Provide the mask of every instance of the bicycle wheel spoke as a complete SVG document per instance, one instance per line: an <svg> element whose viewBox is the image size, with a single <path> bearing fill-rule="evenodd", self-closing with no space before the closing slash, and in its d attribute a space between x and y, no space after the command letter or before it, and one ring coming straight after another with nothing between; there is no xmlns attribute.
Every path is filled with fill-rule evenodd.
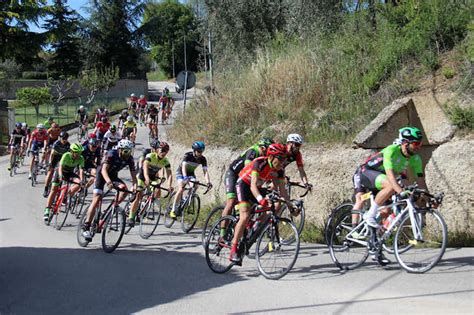
<svg viewBox="0 0 474 315"><path fill-rule="evenodd" d="M124 233L125 229L125 215L123 210L118 207L113 207L107 214L106 221L102 235L102 246L104 251L109 253L114 251L119 245Z"/></svg>
<svg viewBox="0 0 474 315"><path fill-rule="evenodd" d="M160 200L151 200L145 204L145 208L140 217L140 224L139 233L141 237L145 239L149 238L153 234L157 227L159 222L161 209L160 208Z"/></svg>
<svg viewBox="0 0 474 315"><path fill-rule="evenodd" d="M237 219L231 216L224 217L214 224L209 233L205 245L205 251L206 261L211 270L217 273L224 273L231 269L233 265L229 260L232 238L233 238L235 226Z"/></svg>

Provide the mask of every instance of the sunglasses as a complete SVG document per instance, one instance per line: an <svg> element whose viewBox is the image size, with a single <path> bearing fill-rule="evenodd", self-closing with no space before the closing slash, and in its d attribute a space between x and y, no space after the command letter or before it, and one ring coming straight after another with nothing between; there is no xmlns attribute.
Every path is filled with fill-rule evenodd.
<svg viewBox="0 0 474 315"><path fill-rule="evenodd" d="M131 152L131 150L127 149L122 149L122 153L126 155L130 154Z"/></svg>
<svg viewBox="0 0 474 315"><path fill-rule="evenodd" d="M293 142L293 145L298 148L301 147L302 144L296 143Z"/></svg>
<svg viewBox="0 0 474 315"><path fill-rule="evenodd" d="M422 143L421 141L417 141L415 142L411 142L410 144L414 147L421 147Z"/></svg>
<svg viewBox="0 0 474 315"><path fill-rule="evenodd" d="M201 153L202 155L203 151L204 150L194 150L198 153Z"/></svg>

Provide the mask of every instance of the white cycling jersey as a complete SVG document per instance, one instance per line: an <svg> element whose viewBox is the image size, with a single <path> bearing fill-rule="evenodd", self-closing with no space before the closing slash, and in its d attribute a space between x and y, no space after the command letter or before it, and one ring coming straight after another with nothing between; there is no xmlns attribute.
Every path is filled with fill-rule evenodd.
<svg viewBox="0 0 474 315"><path fill-rule="evenodd" d="M121 133L118 131L114 132L116 133L114 135L109 129L104 136L104 141L106 141L109 143L116 143L120 140L122 139Z"/></svg>

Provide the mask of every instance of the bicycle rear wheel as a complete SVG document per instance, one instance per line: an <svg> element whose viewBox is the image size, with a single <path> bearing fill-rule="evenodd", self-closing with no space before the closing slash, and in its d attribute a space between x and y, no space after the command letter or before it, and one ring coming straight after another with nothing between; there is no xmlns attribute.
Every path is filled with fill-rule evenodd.
<svg viewBox="0 0 474 315"><path fill-rule="evenodd" d="M31 184L33 188L36 185L37 181L36 182L37 178L38 167L37 164L39 162L35 162L32 168L31 177Z"/></svg>
<svg viewBox="0 0 474 315"><path fill-rule="evenodd" d="M15 153L13 153L13 154L10 161L10 171L9 173L10 177L14 177L13 176L16 172L16 161L17 157L16 159L17 154ZM11 149L14 150L16 149Z"/></svg>
<svg viewBox="0 0 474 315"><path fill-rule="evenodd" d="M202 228L202 235L201 233L202 243L202 244L205 249L205 245L207 238L207 237L215 223L222 215L222 213L225 207L223 206L218 206L214 208L213 208L208 215Z"/></svg>
<svg viewBox="0 0 474 315"><path fill-rule="evenodd" d="M338 267L343 270L349 270L357 268L365 262L369 254L367 246L367 241L362 238L365 233L361 232L365 229L364 225L359 225L356 230L353 228L352 221L352 211L347 211L345 215L342 215L337 219L331 232L331 236L329 242L329 250L331 258Z"/></svg>
<svg viewBox="0 0 474 315"><path fill-rule="evenodd" d="M166 200L165 198L162 203L162 211L164 219L164 226L168 228L171 228L175 221L176 220L170 217L170 212L172 211L173 207L173 201L175 194L175 192L169 195Z"/></svg>
<svg viewBox="0 0 474 315"><path fill-rule="evenodd" d="M158 225L161 213L161 204L159 199L152 199L151 201L145 204L145 207L141 213L140 221L139 234L143 239L147 239L152 236L156 229Z"/></svg>
<svg viewBox="0 0 474 315"><path fill-rule="evenodd" d="M208 234L205 244L205 255L207 264L212 271L216 273L224 273L230 270L234 264L229 259L230 252L237 219L232 216L225 216L215 223Z"/></svg>
<svg viewBox="0 0 474 315"><path fill-rule="evenodd" d="M408 213L401 219L401 224L395 235L394 250L396 259L402 268L411 273L423 273L428 271L434 267L441 259L445 251L447 243L447 229L445 221L438 211L434 210L416 212L415 216L416 226L415 230L419 230L421 235L419 239L414 235L412 226L413 224Z"/></svg>
<svg viewBox="0 0 474 315"><path fill-rule="evenodd" d="M199 215L200 207L200 200L199 196L195 194L195 195L191 196L191 198L190 202L186 204L183 208L181 216L181 227L183 231L183 232L188 233L192 230L196 223Z"/></svg>
<svg viewBox="0 0 474 315"><path fill-rule="evenodd" d="M108 211L105 217L105 221L102 233L102 247L104 251L108 253L112 253L119 245L124 234L125 228L125 215L124 210L117 206L112 206L111 210Z"/></svg>
<svg viewBox="0 0 474 315"><path fill-rule="evenodd" d="M329 216L325 225L324 232L325 240L327 245L329 245L329 243L333 229L334 229L338 219L339 218L348 214L353 208L353 204L349 202L341 204L332 210L330 216Z"/></svg>

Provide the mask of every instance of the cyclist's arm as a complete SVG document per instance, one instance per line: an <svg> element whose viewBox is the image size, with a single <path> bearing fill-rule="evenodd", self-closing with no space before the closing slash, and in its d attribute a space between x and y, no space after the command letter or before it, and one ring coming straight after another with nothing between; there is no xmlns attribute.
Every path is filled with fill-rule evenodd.
<svg viewBox="0 0 474 315"><path fill-rule="evenodd" d="M290 200L290 198L287 191L285 187L285 179L283 178L277 178L279 179L274 179L272 180L274 188L275 187L276 187L281 197L283 197L288 203Z"/></svg>
<svg viewBox="0 0 474 315"><path fill-rule="evenodd" d="M211 183L209 173L207 167L203 167L204 176L207 184L210 184Z"/></svg>
<svg viewBox="0 0 474 315"><path fill-rule="evenodd" d="M303 166L299 167L298 168L298 169L301 179L303 183L304 184L308 184L308 181L306 173Z"/></svg>
<svg viewBox="0 0 474 315"><path fill-rule="evenodd" d="M105 163L104 162L102 169L101 168L101 173L106 183L108 184L112 182L108 174L109 164Z"/></svg>
<svg viewBox="0 0 474 315"><path fill-rule="evenodd" d="M143 165L143 171L145 180L148 184L150 182L149 171L149 161L145 159Z"/></svg>
<svg viewBox="0 0 474 315"><path fill-rule="evenodd" d="M173 182L173 180L171 168L166 168L165 172L166 174L166 178L169 179L169 187L170 189L174 186L172 186Z"/></svg>
<svg viewBox="0 0 474 315"><path fill-rule="evenodd" d="M130 172L132 179L132 183L135 187L137 183L136 175L137 177L137 173L135 169L132 170L130 167Z"/></svg>
<svg viewBox="0 0 474 315"><path fill-rule="evenodd" d="M251 181L250 188L252 193L257 200L259 202L262 197L260 191L257 185L259 176L258 172L254 171L252 171L251 176ZM260 195L260 199L259 197Z"/></svg>
<svg viewBox="0 0 474 315"><path fill-rule="evenodd" d="M187 176L186 163L187 162L183 161L181 166L182 168L182 174L185 178Z"/></svg>
<svg viewBox="0 0 474 315"><path fill-rule="evenodd" d="M389 182L395 192L398 193L402 192L403 190L398 183L396 178L396 174L394 173L393 169L386 169L386 174Z"/></svg>

